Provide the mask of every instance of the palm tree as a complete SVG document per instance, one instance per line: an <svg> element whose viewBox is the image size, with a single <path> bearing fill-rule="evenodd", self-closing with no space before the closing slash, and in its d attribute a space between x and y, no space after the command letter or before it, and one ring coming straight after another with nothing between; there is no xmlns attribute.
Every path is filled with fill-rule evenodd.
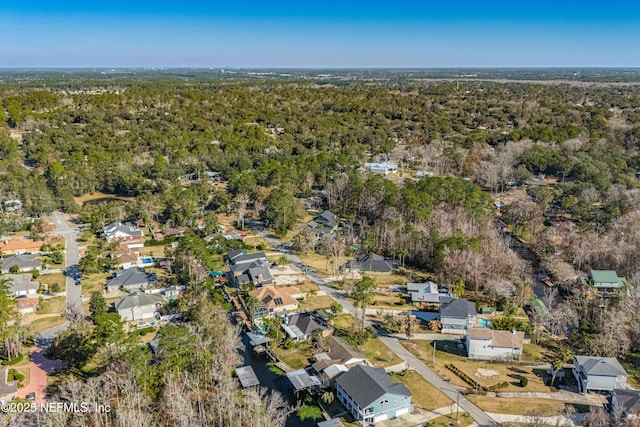
<svg viewBox="0 0 640 427"><path fill-rule="evenodd" d="M335 397L333 393L334 392L328 391L326 392L324 392L321 397L322 401L329 405L334 401Z"/></svg>
<svg viewBox="0 0 640 427"><path fill-rule="evenodd" d="M553 359L551 363L553 369L553 373L550 386L553 386L557 374L563 367L565 362L571 359L573 359L574 355L570 349L566 347L562 347Z"/></svg>

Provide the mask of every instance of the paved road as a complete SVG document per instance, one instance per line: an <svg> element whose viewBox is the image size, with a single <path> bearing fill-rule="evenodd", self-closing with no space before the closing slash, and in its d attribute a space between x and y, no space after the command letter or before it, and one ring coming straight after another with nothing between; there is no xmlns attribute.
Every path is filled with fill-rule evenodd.
<svg viewBox="0 0 640 427"><path fill-rule="evenodd" d="M399 342L399 337L391 336L378 335L382 342L394 352L413 369L422 375L424 379L436 387L455 402L458 401L460 408L469 414L479 426L497 426L498 424L492 418L462 395L449 383L443 380L422 362L406 350ZM283 253L291 263L301 268L312 282L319 286L321 290L338 302L343 306L344 312L348 313L355 317L358 313L352 303L346 299L345 292L327 286L327 281L316 274L310 269L295 255L281 249L282 247L281 242L274 238L265 236L265 239L279 251ZM365 325L370 327L371 321L365 318Z"/></svg>
<svg viewBox="0 0 640 427"><path fill-rule="evenodd" d="M62 212L57 211L53 213L53 220L55 227L54 234L63 236L65 238L66 258L66 267L77 266L79 259L79 251L77 239L77 230L69 226L66 221L65 216ZM80 285L76 285L74 277L68 275L66 278L66 284L67 306L77 305L82 306L82 288Z"/></svg>
<svg viewBox="0 0 640 427"><path fill-rule="evenodd" d="M455 389L453 385L445 381L436 374L420 360L414 356L400 344L396 337L380 335L377 337L403 360L408 364L410 368L421 374L425 380L432 384L451 399L459 404L460 408L466 412L481 426L495 426L498 424L483 411L467 399Z"/></svg>

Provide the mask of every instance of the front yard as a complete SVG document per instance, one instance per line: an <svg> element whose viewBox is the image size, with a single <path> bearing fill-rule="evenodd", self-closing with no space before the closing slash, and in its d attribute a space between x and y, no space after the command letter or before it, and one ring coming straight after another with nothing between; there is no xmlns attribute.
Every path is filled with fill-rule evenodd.
<svg viewBox="0 0 640 427"><path fill-rule="evenodd" d="M432 342L428 341L410 340L412 341L402 341L402 345L424 362L432 367L436 373L444 379L462 387L472 388L472 386L463 381L458 375L447 369L446 365L451 364L468 376L477 381L480 386L488 387L505 381L509 385L499 391L510 392L551 392L550 388L543 383L547 376L544 368L493 363L478 361L467 361L464 350L460 348L457 341L438 341L435 354L435 366L433 362L433 349ZM521 377L527 378L528 383L524 388L519 385Z"/></svg>
<svg viewBox="0 0 640 427"><path fill-rule="evenodd" d="M566 405L562 401L538 398L501 398L482 396L475 397L472 393L466 397L483 410L487 412L517 415L553 416L561 413Z"/></svg>
<svg viewBox="0 0 640 427"><path fill-rule="evenodd" d="M391 374L390 377L396 382L405 384L412 394L412 402L418 407L425 410L432 410L447 406L452 405L453 401L424 379L421 375L414 371L407 371L404 375L400 374Z"/></svg>

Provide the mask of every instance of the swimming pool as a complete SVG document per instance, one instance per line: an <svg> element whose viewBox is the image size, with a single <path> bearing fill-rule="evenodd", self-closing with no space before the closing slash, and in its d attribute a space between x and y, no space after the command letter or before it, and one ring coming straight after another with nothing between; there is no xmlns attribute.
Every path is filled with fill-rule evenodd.
<svg viewBox="0 0 640 427"><path fill-rule="evenodd" d="M479 326L483 328L489 328L490 326L490 321L487 319L483 318L479 318L478 321Z"/></svg>

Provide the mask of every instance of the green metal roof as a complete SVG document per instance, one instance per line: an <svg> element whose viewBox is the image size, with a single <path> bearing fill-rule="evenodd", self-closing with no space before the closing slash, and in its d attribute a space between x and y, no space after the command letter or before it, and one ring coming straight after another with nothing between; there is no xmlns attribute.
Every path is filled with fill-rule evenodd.
<svg viewBox="0 0 640 427"><path fill-rule="evenodd" d="M532 308L536 313L537 314L542 317L548 315L548 310L544 303L544 302L539 299L533 299L530 304Z"/></svg>
<svg viewBox="0 0 640 427"><path fill-rule="evenodd" d="M591 270L589 273L589 277L593 282L596 288L609 287L614 287L616 288L623 287L627 286L626 279L622 277L618 277L616 272L612 270Z"/></svg>

